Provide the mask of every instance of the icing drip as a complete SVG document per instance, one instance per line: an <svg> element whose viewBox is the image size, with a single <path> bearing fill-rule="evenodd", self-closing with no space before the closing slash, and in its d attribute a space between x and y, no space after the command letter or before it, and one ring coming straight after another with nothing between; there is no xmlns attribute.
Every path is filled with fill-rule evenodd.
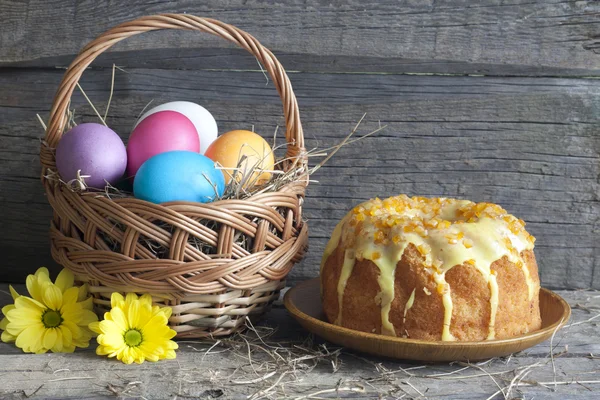
<svg viewBox="0 0 600 400"><path fill-rule="evenodd" d="M352 249L347 249L344 254L344 260L340 277L338 284L337 290L338 294L338 302L339 306L338 315L335 324L342 325L343 297L346 285L348 280L351 275L355 262L355 251Z"/></svg>
<svg viewBox="0 0 600 400"><path fill-rule="evenodd" d="M528 300L531 301L533 297L535 288L535 285L530 275L530 272L527 266L524 262L520 262L520 267L525 276L526 282L528 286Z"/></svg>
<svg viewBox="0 0 600 400"><path fill-rule="evenodd" d="M434 273L434 280L438 285L438 291L442 296L442 300L444 308L444 317L442 331L442 341L454 341L455 337L451 334L450 330L453 305L451 297L451 292L450 285L446 282L445 278L445 274Z"/></svg>
<svg viewBox="0 0 600 400"><path fill-rule="evenodd" d="M405 305L403 319L403 325L404 325L406 321L406 317L408 312L412 307L414 303L416 288L414 288L410 296Z"/></svg>
<svg viewBox="0 0 600 400"><path fill-rule="evenodd" d="M325 263L329 256L334 252L338 245L341 238L342 229L345 223L348 218L347 214L336 226L333 231L330 239L325 247L320 267L320 273L322 274Z"/></svg>
<svg viewBox="0 0 600 400"><path fill-rule="evenodd" d="M414 245L423 258L424 269L437 284L437 291L441 295L444 308L444 323L441 328L442 340L455 340L450 331L453 305L450 286L445 279L445 273L455 266L464 264L473 266L482 274L490 289L490 316L488 340L495 337L494 326L498 303L498 288L495 272L491 270L492 263L504 257L519 266L525 275L531 300L535 287L527 267L519 254L524 250L532 250L535 239L525 231L523 221L517 219L498 206L490 203L474 203L466 200L413 198L402 195L383 200L374 199L355 207L337 226L325 250L321 266L341 242L346 250L342 272L338 286L338 295L340 308L337 323L341 323L343 293L356 259L369 259L380 269L379 279L380 293L376 299L381 307L382 334L395 335L395 330L389 319L389 315L394 295L395 269L409 243ZM347 252L353 249L352 258Z"/></svg>
<svg viewBox="0 0 600 400"><path fill-rule="evenodd" d="M397 262L397 254L375 254L363 253L363 257L372 260L380 270L378 281L381 291L378 300L380 300L381 308L382 334L392 336L396 336L395 329L390 320L390 314L391 306L394 296L395 270Z"/></svg>
<svg viewBox="0 0 600 400"><path fill-rule="evenodd" d="M492 271L490 275L488 283L490 290L491 297L490 298L490 305L491 309L490 315L489 330L487 340L493 340L495 337L495 320L497 311L498 303L498 286L496 278L496 272Z"/></svg>

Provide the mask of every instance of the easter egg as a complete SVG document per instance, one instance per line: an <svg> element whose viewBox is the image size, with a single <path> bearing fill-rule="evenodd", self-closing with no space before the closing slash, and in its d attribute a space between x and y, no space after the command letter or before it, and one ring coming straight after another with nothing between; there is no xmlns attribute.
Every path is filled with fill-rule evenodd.
<svg viewBox="0 0 600 400"><path fill-rule="evenodd" d="M271 177L271 172L274 167L274 154L269 144L259 135L253 132L245 130L235 130L226 133L217 138L208 148L205 155L218 163L223 167L226 183L229 183L234 175L238 181L248 174L252 173L252 177L247 180L248 185L266 183ZM235 171L239 168L238 172Z"/></svg>
<svg viewBox="0 0 600 400"><path fill-rule="evenodd" d="M129 178L135 176L141 165L152 156L165 152L180 150L186 151L199 152L199 138L195 127L189 119L180 113L172 111L160 111L149 116L139 123L133 130L130 136L127 148L127 154L128 158L127 167L127 174Z"/></svg>
<svg viewBox="0 0 600 400"><path fill-rule="evenodd" d="M88 175L84 179L87 186L102 189L106 186L106 182L114 184L123 176L127 163L127 154L125 146L117 133L105 126L97 123L84 123L76 126L63 135L56 148L56 166L62 180L67 182L77 178L78 170L81 175Z"/></svg>
<svg viewBox="0 0 600 400"><path fill-rule="evenodd" d="M217 138L218 132L217 124L211 113L203 107L195 103L184 101L173 101L157 106L144 113L137 121L136 126L147 117L161 111L172 111L179 112L190 120L194 125L198 134L200 142L200 154L204 154L209 145Z"/></svg>
<svg viewBox="0 0 600 400"><path fill-rule="evenodd" d="M215 166L213 161L199 153L186 151L171 151L156 155L147 160L139 169L133 184L135 197L144 200L157 204L174 201L185 201L205 203L210 202L221 196L224 192L225 184L223 174Z"/></svg>

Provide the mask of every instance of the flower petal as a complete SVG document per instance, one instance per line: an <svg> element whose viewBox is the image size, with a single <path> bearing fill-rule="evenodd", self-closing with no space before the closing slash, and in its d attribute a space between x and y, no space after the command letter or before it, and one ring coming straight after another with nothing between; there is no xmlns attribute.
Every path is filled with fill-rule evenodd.
<svg viewBox="0 0 600 400"><path fill-rule="evenodd" d="M140 349L148 356L154 356L158 357L162 356L165 352L166 350L158 344L145 341L140 345Z"/></svg>
<svg viewBox="0 0 600 400"><path fill-rule="evenodd" d="M83 329L74 323L70 321L64 320L61 325L69 329L72 335L73 339L77 339L81 337L84 333Z"/></svg>
<svg viewBox="0 0 600 400"><path fill-rule="evenodd" d="M17 337L10 334L6 331L3 331L0 338L1 341L7 343L11 343L15 341Z"/></svg>
<svg viewBox="0 0 600 400"><path fill-rule="evenodd" d="M9 311L6 316L10 323L14 323L19 325L24 324L30 324L35 323L41 321L42 317L42 313L39 309L24 307L16 308Z"/></svg>
<svg viewBox="0 0 600 400"><path fill-rule="evenodd" d="M63 347L62 352L65 353L73 353L75 350L76 346L72 344L68 345L68 346L63 343ZM86 345L85 347L87 347Z"/></svg>
<svg viewBox="0 0 600 400"><path fill-rule="evenodd" d="M57 338L56 339L55 344L51 350L56 353L64 352L63 351L64 348L63 343L63 339L62 332L58 329L55 328L54 330L55 330L57 334Z"/></svg>
<svg viewBox="0 0 600 400"><path fill-rule="evenodd" d="M78 302L81 302L87 299L89 295L88 292L89 288L87 283L86 283L79 287L79 291Z"/></svg>
<svg viewBox="0 0 600 400"><path fill-rule="evenodd" d="M176 352L172 350L170 350L165 353L165 359L175 359L176 357Z"/></svg>
<svg viewBox="0 0 600 400"><path fill-rule="evenodd" d="M117 358L126 364L130 364L134 362L134 358L130 353L131 348L127 347L125 347L126 348L122 349L117 356Z"/></svg>
<svg viewBox="0 0 600 400"><path fill-rule="evenodd" d="M123 297L120 293L114 292L113 292L111 296L111 307L113 308L117 307L122 303L124 302L124 298Z"/></svg>
<svg viewBox="0 0 600 400"><path fill-rule="evenodd" d="M45 329L44 335L43 336L42 343L43 347L50 349L51 349L55 346L57 339L58 334L57 333L56 329L52 328L48 329Z"/></svg>
<svg viewBox="0 0 600 400"><path fill-rule="evenodd" d="M109 348L118 349L126 346L124 339L122 334L116 334L113 332L101 335L97 339L98 343Z"/></svg>
<svg viewBox="0 0 600 400"><path fill-rule="evenodd" d="M63 268L61 272L58 275L56 279L55 284L62 292L64 292L68 289L73 287L74 281L74 277L73 273L69 270L65 268Z"/></svg>
<svg viewBox="0 0 600 400"><path fill-rule="evenodd" d="M36 271L34 276L41 282L50 282L49 273L48 269L45 267L41 267Z"/></svg>
<svg viewBox="0 0 600 400"><path fill-rule="evenodd" d="M140 297L140 302L147 305L152 306L152 299L151 295L147 294L145 294Z"/></svg>
<svg viewBox="0 0 600 400"><path fill-rule="evenodd" d="M95 321L91 323L88 326L89 329L98 334L101 334L102 332L100 329L100 323L99 321Z"/></svg>
<svg viewBox="0 0 600 400"><path fill-rule="evenodd" d="M87 309L91 311L93 311L93 305L94 305L93 301L93 297L88 297L88 298L83 300L79 300L79 304L85 309Z"/></svg>
<svg viewBox="0 0 600 400"><path fill-rule="evenodd" d="M162 312L162 311L161 307L157 306L153 306L152 309L152 314L154 315Z"/></svg>
<svg viewBox="0 0 600 400"><path fill-rule="evenodd" d="M20 324L11 323L9 322L6 327L5 333L6 332L11 335L16 337L17 336L25 329L31 325L27 324Z"/></svg>
<svg viewBox="0 0 600 400"><path fill-rule="evenodd" d="M119 327L120 328L125 332L128 328L129 330L128 322L124 313L122 309L116 307L112 309L111 308L110 314L112 319Z"/></svg>
<svg viewBox="0 0 600 400"><path fill-rule="evenodd" d="M134 301L126 308L126 312L128 323L130 328L138 328L142 324L141 318L144 313L141 309L141 305L139 301Z"/></svg>
<svg viewBox="0 0 600 400"><path fill-rule="evenodd" d="M44 304L32 298L25 296L20 296L20 297L16 299L14 304L16 308L33 308L37 309L41 312L40 313L46 310L47 308Z"/></svg>
<svg viewBox="0 0 600 400"><path fill-rule="evenodd" d="M162 307L161 310L165 315L168 320L171 316L172 314L172 308L170 307Z"/></svg>
<svg viewBox="0 0 600 400"><path fill-rule="evenodd" d="M90 323L97 321L98 319L97 315L93 312L89 310L83 308L82 312L81 317L78 321L77 324L81 326L88 327Z"/></svg>
<svg viewBox="0 0 600 400"><path fill-rule="evenodd" d="M44 289L42 295L45 305L51 309L56 310L60 310L62 306L63 301L63 297L62 292L58 287L52 284L48 284Z"/></svg>
<svg viewBox="0 0 600 400"><path fill-rule="evenodd" d="M9 290L14 301L16 298L20 296L12 286L13 285L9 285Z"/></svg>
<svg viewBox="0 0 600 400"><path fill-rule="evenodd" d="M67 347L71 346L73 338L72 332L71 331L68 327L63 324L59 327L59 328L61 332L63 341L63 346Z"/></svg>
<svg viewBox="0 0 600 400"><path fill-rule="evenodd" d="M76 287L73 287L69 288L65 291L63 291L63 306L66 304L72 304L77 303L77 301L79 293L79 289Z"/></svg>
<svg viewBox="0 0 600 400"><path fill-rule="evenodd" d="M25 329L17 336L16 340L15 345L20 348L27 352L37 352L43 348L42 341L44 333L44 328L41 322L38 324L29 326Z"/></svg>
<svg viewBox="0 0 600 400"><path fill-rule="evenodd" d="M43 354L47 352L48 352L49 349L48 349L41 347L40 348L35 350L36 351L31 351L34 352L36 354Z"/></svg>
<svg viewBox="0 0 600 400"><path fill-rule="evenodd" d="M124 329L116 323L113 321L104 320L99 322L99 328L102 334L113 334L121 336L125 333L125 329Z"/></svg>
<svg viewBox="0 0 600 400"><path fill-rule="evenodd" d="M146 358L144 353L143 353L139 347L134 347L136 348L130 348L130 353L134 360L137 364L140 364L144 362Z"/></svg>
<svg viewBox="0 0 600 400"><path fill-rule="evenodd" d="M2 307L2 311L1 309L3 315L6 316L9 311L16 308L14 304L9 304ZM5 329L3 328L2 328L0 329Z"/></svg>
<svg viewBox="0 0 600 400"><path fill-rule="evenodd" d="M32 298L33 298L39 302L43 302L42 293L42 286L37 277L33 275L28 275L26 279L26 284L27 290Z"/></svg>
<svg viewBox="0 0 600 400"><path fill-rule="evenodd" d="M145 332L147 330L151 331L155 328L159 328L162 326L166 326L168 320L165 315L161 312L152 316L149 320L143 321L146 322L142 328Z"/></svg>
<svg viewBox="0 0 600 400"><path fill-rule="evenodd" d="M110 351L107 347L100 345L96 348L96 354L99 355L107 355L111 353L111 349Z"/></svg>
<svg viewBox="0 0 600 400"><path fill-rule="evenodd" d="M71 303L69 304L65 304L61 309L61 314L64 320L72 322L78 324L79 320L82 318L84 310L79 303Z"/></svg>
<svg viewBox="0 0 600 400"><path fill-rule="evenodd" d="M75 339L73 339L72 344L74 346L81 348L88 348L91 337L92 336L82 336L82 337Z"/></svg>
<svg viewBox="0 0 600 400"><path fill-rule="evenodd" d="M134 293L127 293L125 297L125 307L127 307L133 303L134 302L138 301L138 296Z"/></svg>

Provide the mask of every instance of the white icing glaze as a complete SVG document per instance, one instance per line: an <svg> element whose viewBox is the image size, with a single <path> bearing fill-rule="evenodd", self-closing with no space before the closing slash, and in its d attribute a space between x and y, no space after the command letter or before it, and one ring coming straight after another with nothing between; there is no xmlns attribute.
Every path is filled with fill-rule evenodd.
<svg viewBox="0 0 600 400"><path fill-rule="evenodd" d="M395 328L394 327L390 320L390 313L392 302L394 298L395 268L394 260L396 260L397 256L396 254L389 254L391 251L387 251L374 261L371 253L364 258L371 259L380 270L378 281L381 292L380 301L381 299L381 310L382 332L385 335L396 336ZM362 256L366 256L364 252Z"/></svg>
<svg viewBox="0 0 600 400"><path fill-rule="evenodd" d="M342 324L343 310L343 297L346 285L348 280L351 275L355 262L355 249L346 249L344 255L344 260L340 277L337 288L339 309L337 318L335 322L338 326Z"/></svg>
<svg viewBox="0 0 600 400"><path fill-rule="evenodd" d="M410 296L405 305L403 316L403 325L404 325L406 321L406 317L408 312L412 307L414 303L416 288L414 288Z"/></svg>
<svg viewBox="0 0 600 400"><path fill-rule="evenodd" d="M451 290L450 285L446 282L445 277L445 273L433 273L434 280L438 285L438 292L441 292L443 305L444 309L444 315L442 331L442 341L454 341L455 339L450 330L453 305L451 297Z"/></svg>
<svg viewBox="0 0 600 400"><path fill-rule="evenodd" d="M490 290L490 313L489 330L487 338L489 340L493 340L495 337L495 322L498 304L498 287L495 270L489 277L488 283Z"/></svg>
<svg viewBox="0 0 600 400"><path fill-rule="evenodd" d="M348 218L347 214L336 226L333 231L331 237L326 246L324 250L321 262L320 269L320 273L322 274L324 266L326 261L329 257L335 250L339 244L341 237L342 229L344 225Z"/></svg>
<svg viewBox="0 0 600 400"><path fill-rule="evenodd" d="M409 243L413 244L424 258L424 269L435 281L444 306L444 323L441 329L442 340L455 340L450 332L452 313L451 289L445 278L445 273L457 265L470 264L480 272L490 288L490 318L488 340L495 337L494 326L498 303L498 288L495 274L490 265L503 257L520 266L526 278L530 301L536 287L525 263L520 256L521 251L533 249L534 239L523 229L524 223L510 215L500 207L487 203L476 204L465 200L410 198L402 195L382 201L375 199L357 206L347 214L334 231L324 253L321 268L341 241L344 249L353 249L352 258L346 252L338 289L338 295L340 307L337 323L341 324L343 294L356 259L369 259L381 270L378 279L380 290L377 300L381 307L382 334L395 335L395 330L390 321L389 315L394 295L395 269Z"/></svg>

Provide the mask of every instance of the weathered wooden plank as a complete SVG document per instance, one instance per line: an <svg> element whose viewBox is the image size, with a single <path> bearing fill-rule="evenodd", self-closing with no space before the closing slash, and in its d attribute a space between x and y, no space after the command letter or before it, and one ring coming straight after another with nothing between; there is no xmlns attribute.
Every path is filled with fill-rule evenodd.
<svg viewBox="0 0 600 400"><path fill-rule="evenodd" d="M145 1L113 2L104 0L91 2L67 1L59 3L37 0L27 2L5 1L0 4L3 28L0 34L0 65L30 66L34 67L68 65L75 53L98 34L118 23L144 15L176 11L220 19L250 32L275 52L289 69L305 71L422 73L508 75L597 76L600 63L598 56L600 46L598 36L600 5L594 1L519 1L507 3L494 0L487 0L474 3L462 0L445 1L351 1L293 0L265 1L226 0L217 3L185 1L174 6L168 2ZM197 69L256 69L256 61L233 50L222 40L190 33L164 32L145 35L118 45L117 53L99 60L99 65L109 65L113 62L130 67L147 67Z"/></svg>
<svg viewBox="0 0 600 400"><path fill-rule="evenodd" d="M274 334L261 340L251 333L245 336L227 339L213 347L214 341L181 341L176 360L127 366L115 361L95 356L92 348L71 354L24 355L12 345L0 343L0 395L5 399L38 398L99 399L121 397L160 399L178 397L243 399L262 391L274 398L302 398L321 391L318 398L393 398L402 396L406 399L442 398L484 399L499 391L497 384L505 391L506 397L499 392L494 398L590 399L600 390L598 382L600 359L589 354L598 350L598 319L589 321L600 312L600 292L578 291L559 291L574 308L571 328L560 330L554 339L554 367L550 355L549 342L508 358L497 359L471 366L452 364L425 365L380 359L337 348L316 338L312 340L281 306L276 306L257 327L262 336L269 331L268 327L278 328ZM508 393L508 387L512 380L531 385L514 387ZM9 296L0 292L0 306L10 302ZM517 375L530 369L521 381ZM268 355L276 349L280 357ZM553 386L554 381L571 384ZM247 359L248 350L252 356L252 363Z"/></svg>
<svg viewBox="0 0 600 400"><path fill-rule="evenodd" d="M305 262L296 268L291 279L305 279L316 275L321 251L335 224L351 206L371 197L407 193L412 195L455 196L499 203L528 222L528 227L538 239L536 246L544 285L561 288L600 288L600 260L597 225L600 217L599 150L600 81L579 79L439 77L388 75L354 75L298 73L291 76L300 103L308 147L326 148L340 142L364 112L369 113L359 134L374 130L380 122L389 126L383 132L344 149L313 177L320 182L309 187L305 213L311 221L311 250ZM41 132L35 113L47 114L61 71L32 71L14 69L0 71L0 200L5 208L1 218L0 243L8 261L0 274L0 280L19 280L48 258L47 228L51 216L38 178L40 171L37 157ZM221 130L253 127L266 136L272 136L276 125L282 123L280 104L272 85L266 85L262 74L248 72L132 70L117 74L116 91L108 123L125 137L139 111L152 99L157 103L174 99L197 101L205 105L215 114ZM110 83L110 71L89 71L82 80L83 87L100 109L104 109ZM84 120L96 120L79 93L75 98L76 112Z"/></svg>

